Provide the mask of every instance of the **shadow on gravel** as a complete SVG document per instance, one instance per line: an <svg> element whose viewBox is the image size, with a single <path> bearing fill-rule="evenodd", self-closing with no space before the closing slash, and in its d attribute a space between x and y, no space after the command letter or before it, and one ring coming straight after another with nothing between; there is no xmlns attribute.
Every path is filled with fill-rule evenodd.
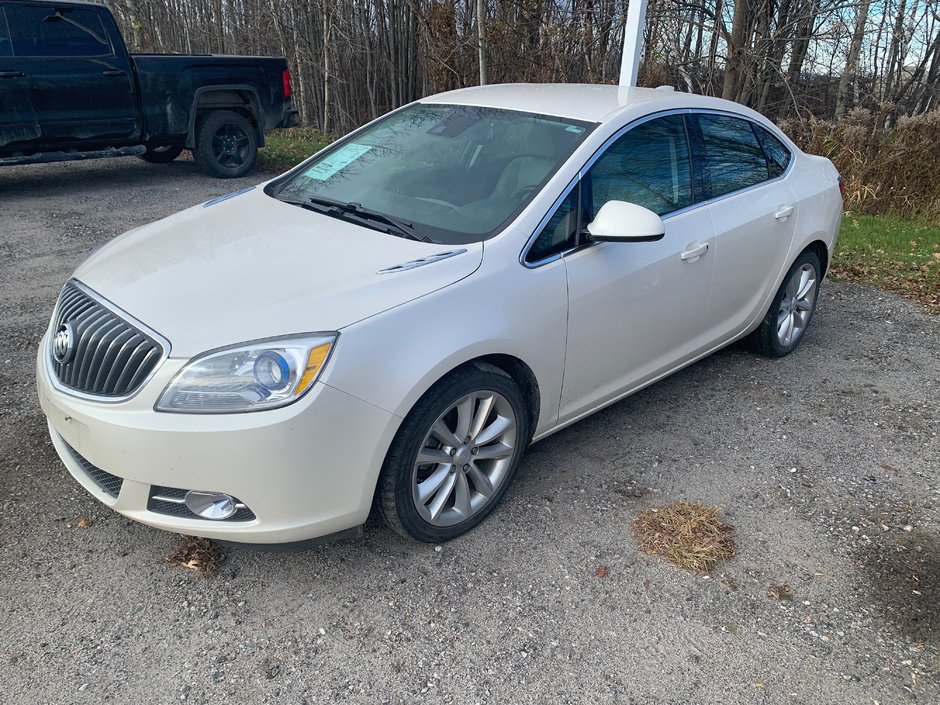
<svg viewBox="0 0 940 705"><path fill-rule="evenodd" d="M940 612L937 607L940 603L940 538L923 531L916 530L910 533L892 534L884 541L867 546L858 555L870 584L870 595L882 610L885 620L907 638L933 646L940 646Z"/></svg>
<svg viewBox="0 0 940 705"><path fill-rule="evenodd" d="M43 169L36 165L0 168L0 201L27 196L49 198L73 192L87 192L99 189L150 187L169 185L183 177L198 177L218 182L220 189L224 190L225 182L202 174L193 161L183 159L164 165L152 165L134 158L116 158L81 162L82 168L73 168L74 162L62 162ZM258 174L259 181L263 178Z"/></svg>

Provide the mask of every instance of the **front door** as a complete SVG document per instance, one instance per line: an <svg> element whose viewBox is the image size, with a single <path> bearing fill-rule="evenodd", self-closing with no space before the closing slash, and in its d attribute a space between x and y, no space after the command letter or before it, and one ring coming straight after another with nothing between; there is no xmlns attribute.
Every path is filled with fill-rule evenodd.
<svg viewBox="0 0 940 705"><path fill-rule="evenodd" d="M34 140L40 136L40 127L32 104L28 61L13 56L12 40L7 25L3 6L0 6L0 157L15 152L18 144Z"/></svg>
<svg viewBox="0 0 940 705"><path fill-rule="evenodd" d="M81 141L88 144L121 144L133 139L137 131L137 109L130 68L122 45L116 48L101 19L101 13L92 7L71 7L16 3L6 7L15 56L28 58L33 108L39 116L43 143L50 147L58 143Z"/></svg>
<svg viewBox="0 0 940 705"><path fill-rule="evenodd" d="M582 192L589 221L608 200L628 201L649 208L664 218L665 237L655 242L595 243L565 254L569 294L568 342L560 414L562 423L610 401L674 368L700 351L707 343L702 336L715 259L713 229L708 208L694 206L690 154L683 115L673 115L650 120L632 128L610 146L584 177Z"/></svg>

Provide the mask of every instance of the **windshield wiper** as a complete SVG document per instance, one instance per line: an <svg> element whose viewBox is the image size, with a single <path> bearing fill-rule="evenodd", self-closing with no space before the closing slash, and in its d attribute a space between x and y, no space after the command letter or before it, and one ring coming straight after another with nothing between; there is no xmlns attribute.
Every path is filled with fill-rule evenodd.
<svg viewBox="0 0 940 705"><path fill-rule="evenodd" d="M329 215L339 216L349 220L349 215L357 220L384 224L386 228L377 228L370 226L381 231L418 241L429 242L430 238L420 232L409 222L381 212L365 208L359 203L353 202L347 203L317 196L310 196L304 201L288 201L286 202Z"/></svg>

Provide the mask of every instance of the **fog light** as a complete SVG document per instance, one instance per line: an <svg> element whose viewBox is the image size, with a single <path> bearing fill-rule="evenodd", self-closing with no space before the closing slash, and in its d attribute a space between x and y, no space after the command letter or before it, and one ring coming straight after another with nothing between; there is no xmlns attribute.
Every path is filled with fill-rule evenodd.
<svg viewBox="0 0 940 705"><path fill-rule="evenodd" d="M232 516L236 511L236 500L231 496L223 493L198 491L188 491L185 496L185 503L188 509L202 518L213 520L223 520Z"/></svg>

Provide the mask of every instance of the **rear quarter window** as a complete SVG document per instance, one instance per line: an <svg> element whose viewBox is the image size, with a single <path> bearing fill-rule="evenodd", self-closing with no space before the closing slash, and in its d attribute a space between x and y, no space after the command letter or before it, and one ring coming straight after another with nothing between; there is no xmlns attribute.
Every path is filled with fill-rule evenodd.
<svg viewBox="0 0 940 705"><path fill-rule="evenodd" d="M754 128L767 158L769 173L771 178L776 178L784 173L792 157L790 150L776 137L771 132L755 124Z"/></svg>
<svg viewBox="0 0 940 705"><path fill-rule="evenodd" d="M704 146L710 192L710 197L716 197L755 185L770 178L770 174L764 152L749 121L731 116L700 114L696 116L700 128Z"/></svg>

